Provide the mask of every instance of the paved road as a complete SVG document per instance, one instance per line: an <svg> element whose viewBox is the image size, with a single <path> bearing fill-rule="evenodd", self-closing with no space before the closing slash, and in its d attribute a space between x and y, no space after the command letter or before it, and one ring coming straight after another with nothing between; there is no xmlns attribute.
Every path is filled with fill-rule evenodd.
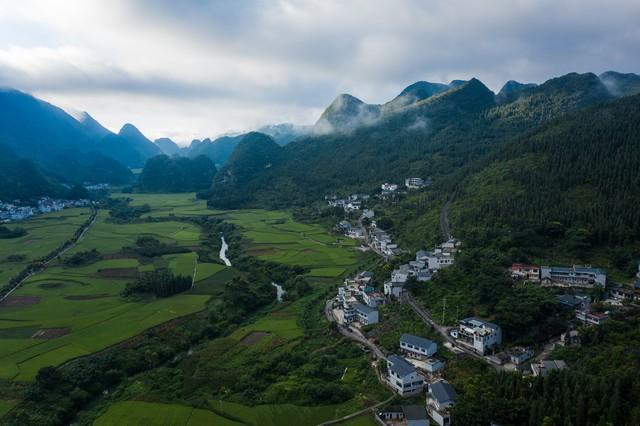
<svg viewBox="0 0 640 426"><path fill-rule="evenodd" d="M447 201L440 211L440 226L442 235L445 241L447 241L452 238L448 216L448 212L452 201Z"/></svg>
<svg viewBox="0 0 640 426"><path fill-rule="evenodd" d="M410 305L416 314L428 325L432 326L443 338L447 342L457 349L469 355L485 362L496 370L501 370L502 368L490 362L484 357L472 350L464 346L458 344L453 337L450 336L449 332L450 328L436 323L431 317L427 311L426 311L419 305L408 291L404 291L402 294L402 300Z"/></svg>
<svg viewBox="0 0 640 426"><path fill-rule="evenodd" d="M328 300L325 305L325 316L330 323L332 322L336 323L338 331L344 336L351 340L361 344L368 348L373 353L374 353L377 359L386 359L386 358L382 351L373 343L367 339L358 331L354 328L349 329L341 324L337 323L336 318L334 317L332 308L333 300Z"/></svg>

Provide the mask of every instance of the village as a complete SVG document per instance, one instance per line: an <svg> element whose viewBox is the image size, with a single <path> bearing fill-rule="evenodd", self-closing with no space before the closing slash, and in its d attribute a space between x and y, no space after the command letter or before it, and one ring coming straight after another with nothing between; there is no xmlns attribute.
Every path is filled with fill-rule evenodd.
<svg viewBox="0 0 640 426"><path fill-rule="evenodd" d="M544 376L552 371L570 368L564 360L547 358L555 345L571 346L580 344L579 326L599 326L608 320L610 311L594 310L588 290L598 288L604 292L605 298L599 306L605 305L613 309L622 304L640 300L640 265L633 287L608 285L606 271L589 265L555 266L539 266L514 263L509 270L515 285L535 285L553 287L561 293L556 295L556 303L572 312L574 319L566 332L548 342L538 355L533 347L503 345L500 325L475 317L459 319L456 326L448 327L436 323L412 298L408 283L412 282L426 285L441 270L454 264L463 243L453 237L429 250L418 250L413 259L393 269L381 288L374 288L374 272L362 271L344 281L338 288L335 298L327 302L327 319L336 322L341 333L372 352L374 356L373 365L381 382L401 397L423 397L424 404L397 405L385 407L376 412L377 423L391 425L428 425L432 422L441 426L452 424L451 411L457 400L455 389L442 375L446 360L438 355L440 346L432 339L402 332L395 353L385 353L364 335L363 327L374 326L382 321L379 307L392 301L407 303L423 321L441 335L444 348L457 356L471 356L482 360L497 370L515 371L527 376ZM369 196L365 194L354 194L344 199L328 199L330 207L343 207L345 213L361 212L357 226L344 219L335 228L346 237L361 240L366 248L378 254L387 262L393 257L405 255L409 252L398 247L389 234L377 226L373 209L364 208ZM385 183L381 185L381 200L398 192L398 185ZM406 180L406 187L421 188L425 181Z"/></svg>
<svg viewBox="0 0 640 426"><path fill-rule="evenodd" d="M33 205L24 205L19 200L15 200L11 203L7 203L0 201L0 223L7 223L21 221L38 214L48 213L62 210L67 208L80 207L85 207L90 205L91 201L86 199L77 200L55 199L48 197L42 197Z"/></svg>

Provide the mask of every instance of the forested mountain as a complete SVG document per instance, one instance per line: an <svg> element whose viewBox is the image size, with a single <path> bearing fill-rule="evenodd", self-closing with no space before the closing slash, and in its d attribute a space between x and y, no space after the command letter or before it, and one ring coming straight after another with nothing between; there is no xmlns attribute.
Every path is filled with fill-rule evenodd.
<svg viewBox="0 0 640 426"><path fill-rule="evenodd" d="M165 154L169 156L180 155L182 150L180 146L177 145L174 141L169 138L159 138L154 141L154 144Z"/></svg>
<svg viewBox="0 0 640 426"><path fill-rule="evenodd" d="M0 109L3 113L0 117L0 141L4 143L20 158L31 160L46 174L66 183L91 182L125 183L131 180L132 176L124 166L135 162L124 161L134 157L141 166L145 159L160 151L137 132L127 129L120 135L115 135L107 130L87 113L82 113L78 120L59 108L25 93L11 89L1 89L0 94Z"/></svg>
<svg viewBox="0 0 640 426"><path fill-rule="evenodd" d="M204 155L211 159L215 164L220 165L224 164L232 153L244 135L238 136L222 136L212 141L208 138L201 141L197 140L193 141L187 151L187 154L191 159L200 155Z"/></svg>
<svg viewBox="0 0 640 426"><path fill-rule="evenodd" d="M144 136L136 127L131 124L127 123L121 129L118 134L111 133L102 139L99 145L101 151L117 160L128 167L142 167L147 159L153 156L161 154L161 149Z"/></svg>
<svg viewBox="0 0 640 426"><path fill-rule="evenodd" d="M605 243L620 245L640 240L640 160L640 94L593 107L553 121L531 134L517 138L486 159L479 171L466 179L451 208L455 227L469 239L485 240L490 235L494 238L518 238L526 243L513 243L514 247L533 247L532 255L540 255L534 249L549 245L549 239L562 239L579 261L582 248Z"/></svg>
<svg viewBox="0 0 640 426"><path fill-rule="evenodd" d="M24 199L29 199L46 195L54 195L57 188L47 179L43 176L35 165L31 161L19 158L15 154L7 145L0 143L0 200L9 201L17 198Z"/></svg>
<svg viewBox="0 0 640 426"><path fill-rule="evenodd" d="M342 130L320 135L306 136L278 150L279 161L270 168L260 170L243 182L233 182L223 179L216 179L211 205L224 206L231 194L236 207L241 193L246 196L246 205L261 205L307 204L328 192L342 191L373 190L383 181L400 181L409 175L428 176L440 180L495 151L515 137L526 134L539 126L572 112L614 99L613 95L598 77L591 73L583 74L572 73L548 81L540 85L527 85L511 82L504 88L499 98L477 79L452 82L447 89L389 113L381 113L379 107L369 105L349 95L340 95L324 113L319 121Z"/></svg>
<svg viewBox="0 0 640 426"><path fill-rule="evenodd" d="M613 71L607 71L609 72L602 73L599 78L611 93L615 96L628 96L640 93L640 76L633 73L620 73Z"/></svg>
<svg viewBox="0 0 640 426"><path fill-rule="evenodd" d="M201 155L192 159L184 157L177 157L171 158L166 155L158 155L147 160L139 179L139 186L142 191L155 192L187 192L198 191L209 187L216 172L215 166L211 160L205 156Z"/></svg>

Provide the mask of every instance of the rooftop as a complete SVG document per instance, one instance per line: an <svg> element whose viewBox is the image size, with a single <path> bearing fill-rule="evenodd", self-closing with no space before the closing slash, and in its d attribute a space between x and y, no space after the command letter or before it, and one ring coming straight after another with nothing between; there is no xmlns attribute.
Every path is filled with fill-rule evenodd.
<svg viewBox="0 0 640 426"><path fill-rule="evenodd" d="M416 372L416 368L402 357L394 354L387 358L388 362L392 365L389 368L401 377L409 375Z"/></svg>
<svg viewBox="0 0 640 426"><path fill-rule="evenodd" d="M404 415L405 419L410 421L413 420L426 420L427 416L426 409L424 405L403 405L402 408Z"/></svg>
<svg viewBox="0 0 640 426"><path fill-rule="evenodd" d="M354 309L367 315L372 313L377 312L377 310L369 307L360 303L358 303L353 306Z"/></svg>
<svg viewBox="0 0 640 426"><path fill-rule="evenodd" d="M421 337L405 333L400 336L400 341L418 347L427 349L435 343L428 339Z"/></svg>
<svg viewBox="0 0 640 426"><path fill-rule="evenodd" d="M457 393L451 384L443 380L430 384L430 391L433 396L439 403L443 403L449 401L456 401L457 397Z"/></svg>

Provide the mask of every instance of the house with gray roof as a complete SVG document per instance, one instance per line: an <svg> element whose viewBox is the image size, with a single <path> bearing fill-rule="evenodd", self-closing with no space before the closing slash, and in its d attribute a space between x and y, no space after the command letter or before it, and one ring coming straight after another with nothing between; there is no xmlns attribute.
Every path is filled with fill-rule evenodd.
<svg viewBox="0 0 640 426"><path fill-rule="evenodd" d="M451 331L450 335L456 339L458 343L460 343L471 348L481 355L492 349L501 343L502 339L501 328L496 324L473 317L469 317L460 321L457 329Z"/></svg>
<svg viewBox="0 0 640 426"><path fill-rule="evenodd" d="M370 307L366 305L359 303L355 303L352 307L358 322L363 325L367 325L374 324L378 323L379 317L378 310Z"/></svg>
<svg viewBox="0 0 640 426"><path fill-rule="evenodd" d="M451 384L444 380L440 380L429 384L426 400L426 406L427 412L432 419L440 426L451 425L451 421L450 408L457 402L457 393Z"/></svg>
<svg viewBox="0 0 640 426"><path fill-rule="evenodd" d="M410 357L421 359L430 357L437 352L437 344L434 342L428 339L410 334L405 333L400 336L400 346L404 353Z"/></svg>
<svg viewBox="0 0 640 426"><path fill-rule="evenodd" d="M419 393L424 389L424 379L418 372L415 367L404 358L395 354L387 357L387 369L388 373L387 380L390 386L401 396L412 395Z"/></svg>
<svg viewBox="0 0 640 426"><path fill-rule="evenodd" d="M542 283L548 285L556 285L568 287L574 287L593 288L595 285L604 287L606 286L607 274L601 269L588 266L574 265L570 267L550 266L542 266L540 275Z"/></svg>

